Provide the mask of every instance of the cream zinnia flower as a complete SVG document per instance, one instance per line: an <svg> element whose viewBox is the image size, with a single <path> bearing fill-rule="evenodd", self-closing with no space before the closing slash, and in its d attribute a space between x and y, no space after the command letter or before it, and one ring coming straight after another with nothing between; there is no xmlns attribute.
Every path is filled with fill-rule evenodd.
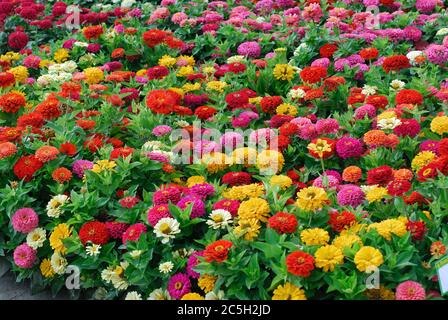
<svg viewBox="0 0 448 320"><path fill-rule="evenodd" d="M151 292L147 300L171 300L171 299L168 292L167 291L162 289L163 288L158 288L160 289L155 289L155 290Z"/></svg>
<svg viewBox="0 0 448 320"><path fill-rule="evenodd" d="M57 195L52 198L48 203L46 207L48 217L57 218L61 215L62 211L62 206L69 201L69 197L61 194L62 195Z"/></svg>
<svg viewBox="0 0 448 320"><path fill-rule="evenodd" d="M54 253L51 258L51 265L54 271L58 274L60 274L60 275L65 273L68 263L66 259L58 252L54 252Z"/></svg>
<svg viewBox="0 0 448 320"><path fill-rule="evenodd" d="M26 241L29 246L36 250L37 249L43 246L44 243L46 239L46 230L42 228L36 228L27 235Z"/></svg>
<svg viewBox="0 0 448 320"><path fill-rule="evenodd" d="M161 263L159 266L159 271L164 274L170 273L173 269L174 265L171 261L166 261L168 262Z"/></svg>

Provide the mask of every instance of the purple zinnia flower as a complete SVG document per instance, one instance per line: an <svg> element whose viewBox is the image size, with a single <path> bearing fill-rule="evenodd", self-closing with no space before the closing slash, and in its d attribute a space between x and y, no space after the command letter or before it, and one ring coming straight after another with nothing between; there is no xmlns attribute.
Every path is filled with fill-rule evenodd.
<svg viewBox="0 0 448 320"><path fill-rule="evenodd" d="M147 158L148 158L151 160L163 163L168 163L170 159L169 158L168 156L160 152L155 151L151 151L146 154Z"/></svg>
<svg viewBox="0 0 448 320"><path fill-rule="evenodd" d="M22 208L17 210L14 214L11 219L14 230L17 232L25 233L26 234L30 232L35 229L38 225L39 219L37 213L31 208Z"/></svg>
<svg viewBox="0 0 448 320"><path fill-rule="evenodd" d="M325 172L327 175L335 177L338 181L340 183L342 183L343 179L342 181L342 177L341 175L338 171L334 170L326 170Z"/></svg>
<svg viewBox="0 0 448 320"><path fill-rule="evenodd" d="M340 189L337 195L337 200L339 205L344 206L352 206L354 209L363 203L365 196L361 188L355 185L345 185L340 187Z"/></svg>
<svg viewBox="0 0 448 320"><path fill-rule="evenodd" d="M173 299L180 299L186 294L191 292L191 283L188 276L185 274L181 273L177 273L171 277L168 283L168 291L170 295Z"/></svg>
<svg viewBox="0 0 448 320"><path fill-rule="evenodd" d="M72 170L74 174L76 174L79 178L83 178L86 170L91 170L93 167L93 162L86 160L77 160L73 163L72 167Z"/></svg>
<svg viewBox="0 0 448 320"><path fill-rule="evenodd" d="M376 114L376 109L373 105L369 104L367 104L362 106L361 106L356 109L354 115L355 119L360 120L364 119L366 115L369 118L374 118Z"/></svg>
<svg viewBox="0 0 448 320"><path fill-rule="evenodd" d="M439 146L439 141L430 140L426 140L422 142L419 147L420 149L420 151L430 151L437 155L439 154L438 150Z"/></svg>

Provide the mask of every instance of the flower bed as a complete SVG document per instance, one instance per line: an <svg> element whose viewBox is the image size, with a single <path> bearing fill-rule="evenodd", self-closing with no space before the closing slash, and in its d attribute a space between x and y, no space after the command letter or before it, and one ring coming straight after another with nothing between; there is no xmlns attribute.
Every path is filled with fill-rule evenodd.
<svg viewBox="0 0 448 320"><path fill-rule="evenodd" d="M54 294L64 288L79 289L96 299L260 299L264 300L343 299L421 300L441 298L435 263L445 255L448 238L448 85L445 79L448 57L448 20L443 3L433 0L403 1L295 1L291 0L233 1L192 1L172 0L92 4L82 0L80 10L61 2L8 1L0 3L1 48L9 48L0 57L0 255L6 256L18 280L30 278L34 289L50 288Z"/></svg>

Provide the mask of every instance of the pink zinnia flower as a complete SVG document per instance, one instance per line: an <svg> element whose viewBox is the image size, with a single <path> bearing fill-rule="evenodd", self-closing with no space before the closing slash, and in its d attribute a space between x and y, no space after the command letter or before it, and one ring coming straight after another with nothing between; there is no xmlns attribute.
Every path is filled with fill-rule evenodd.
<svg viewBox="0 0 448 320"><path fill-rule="evenodd" d="M16 248L14 251L13 255L14 261L17 266L21 268L27 269L32 268L36 260L36 251L27 244L25 243Z"/></svg>
<svg viewBox="0 0 448 320"><path fill-rule="evenodd" d="M15 231L27 234L28 233L35 229L38 225L39 220L38 217L37 213L31 208L23 208L18 210L17 210L12 217L12 224Z"/></svg>
<svg viewBox="0 0 448 320"><path fill-rule="evenodd" d="M420 283L413 281L405 281L397 286L396 291L396 300L425 300L426 296L425 290Z"/></svg>

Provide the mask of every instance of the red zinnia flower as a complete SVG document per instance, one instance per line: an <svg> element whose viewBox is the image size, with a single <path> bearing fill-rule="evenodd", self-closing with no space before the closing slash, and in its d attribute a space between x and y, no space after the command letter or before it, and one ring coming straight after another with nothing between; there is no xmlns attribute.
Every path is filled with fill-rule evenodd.
<svg viewBox="0 0 448 320"><path fill-rule="evenodd" d="M128 196L121 199L120 199L119 203L120 203L122 207L127 208L131 208L135 206L139 201L140 203L140 199L136 197L132 196Z"/></svg>
<svg viewBox="0 0 448 320"><path fill-rule="evenodd" d="M30 113L21 115L18 119L17 122L17 126L19 127L23 127L25 128L29 126L36 128L38 128L42 127L45 123L45 121L42 114L37 112L32 112Z"/></svg>
<svg viewBox="0 0 448 320"><path fill-rule="evenodd" d="M90 152L94 153L95 152L103 146L103 142L101 138L97 137L92 137L94 138L89 139L84 142L84 148L87 148Z"/></svg>
<svg viewBox="0 0 448 320"><path fill-rule="evenodd" d="M71 157L72 156L73 156L77 153L77 149L76 145L73 144L69 142L67 142L60 145L59 151L64 154Z"/></svg>
<svg viewBox="0 0 448 320"><path fill-rule="evenodd" d="M379 54L379 50L375 48L365 48L360 51L359 54L364 60L372 60L376 58Z"/></svg>
<svg viewBox="0 0 448 320"><path fill-rule="evenodd" d="M365 99L365 95L361 93L357 93L357 94L350 95L347 100L347 102L350 106L351 105L359 103L364 103Z"/></svg>
<svg viewBox="0 0 448 320"><path fill-rule="evenodd" d="M367 172L367 183L370 185L378 184L382 186L386 186L393 178L393 172L392 168L386 165L385 165L372 169Z"/></svg>
<svg viewBox="0 0 448 320"><path fill-rule="evenodd" d="M390 182L387 186L387 190L389 195L394 196L401 196L405 193L410 190L412 185L409 181L405 180L395 180Z"/></svg>
<svg viewBox="0 0 448 320"><path fill-rule="evenodd" d="M395 99L395 103L398 104L406 104L421 105L423 102L423 95L419 92L416 90L408 89L404 89L400 91L396 95Z"/></svg>
<svg viewBox="0 0 448 320"><path fill-rule="evenodd" d="M300 72L300 76L303 82L310 84L318 83L319 82L323 79L327 77L327 68L318 66L309 66L305 68Z"/></svg>
<svg viewBox="0 0 448 320"><path fill-rule="evenodd" d="M333 76L326 78L323 82L323 87L329 92L336 90L338 86L345 84L346 82L345 78L344 78L340 76Z"/></svg>
<svg viewBox="0 0 448 320"><path fill-rule="evenodd" d="M224 174L222 178L222 182L223 184L227 184L232 187L234 186L241 185L246 185L251 183L251 176L249 173L243 172L229 172L225 174Z"/></svg>
<svg viewBox="0 0 448 320"><path fill-rule="evenodd" d="M318 142L318 140L322 140L326 141L329 146L330 149L331 150L322 152L322 155L319 155L316 151L309 149L308 150L311 156L312 156L317 159L320 159L321 157L324 159L328 158L333 155L335 151L336 143L335 141L329 138L321 137L323 138L316 138L311 141L312 144L317 144Z"/></svg>
<svg viewBox="0 0 448 320"><path fill-rule="evenodd" d="M147 69L146 73L149 80L157 79L161 79L168 75L169 74L169 70L167 67L163 66L156 66L148 69Z"/></svg>
<svg viewBox="0 0 448 320"><path fill-rule="evenodd" d="M386 96L378 95L371 95L366 98L365 102L372 105L377 109L384 109L389 103L389 102Z"/></svg>
<svg viewBox="0 0 448 320"><path fill-rule="evenodd" d="M32 178L35 172L39 170L43 166L43 162L42 162L33 155L27 155L29 156L24 156L19 159L15 164L13 168L13 171L17 178L21 180L22 179L27 182L32 180Z"/></svg>
<svg viewBox="0 0 448 320"><path fill-rule="evenodd" d="M297 134L299 130L299 128L296 124L288 122L283 124L282 124L279 129L279 133L282 135L287 136L293 136Z"/></svg>
<svg viewBox="0 0 448 320"><path fill-rule="evenodd" d="M131 155L134 151L134 149L130 147L120 147L118 148L114 148L111 153L110 158L110 160L114 160L121 157L121 158L125 158Z"/></svg>
<svg viewBox="0 0 448 320"><path fill-rule="evenodd" d="M107 244L110 238L109 232L106 224L98 221L92 221L84 224L81 228L79 232L79 237L81 241L84 246L89 242L99 245L103 245Z"/></svg>
<svg viewBox="0 0 448 320"><path fill-rule="evenodd" d="M41 113L46 120L50 120L54 119L58 117L62 114L61 110L59 109L60 103L58 99L54 97L49 97L44 101L37 106L35 110L36 112Z"/></svg>
<svg viewBox="0 0 448 320"><path fill-rule="evenodd" d="M429 179L437 177L438 173L438 170L440 170L440 168L436 163L432 162L425 166L420 169L417 173L417 180L421 182L425 182L428 178Z"/></svg>
<svg viewBox="0 0 448 320"><path fill-rule="evenodd" d="M408 68L410 67L410 63L408 58L404 55L396 55L394 56L386 57L383 62L382 66L384 70L388 73L391 71L399 71L402 69Z"/></svg>
<svg viewBox="0 0 448 320"><path fill-rule="evenodd" d="M229 251L233 244L230 241L226 240L218 240L207 246L204 251L204 256L206 261L209 262L215 261L219 263L223 262L223 261L227 260Z"/></svg>
<svg viewBox="0 0 448 320"><path fill-rule="evenodd" d="M400 137L403 137L408 136L412 138L414 138L420 132L421 128L420 124L419 123L416 119L411 118L409 119L400 119L401 123L400 125L396 126L393 130L396 135Z"/></svg>
<svg viewBox="0 0 448 320"><path fill-rule="evenodd" d="M0 96L0 110L6 113L17 113L21 107L25 106L26 102L26 101L23 95L16 93L10 92Z"/></svg>
<svg viewBox="0 0 448 320"><path fill-rule="evenodd" d="M199 119L204 120L211 118L211 117L217 113L217 111L215 108L207 106L201 106L197 108L194 113Z"/></svg>
<svg viewBox="0 0 448 320"><path fill-rule="evenodd" d="M57 182L62 184L66 182L68 182L72 179L72 175L71 171L66 168L62 167L55 169L52 174L52 178Z"/></svg>
<svg viewBox="0 0 448 320"><path fill-rule="evenodd" d="M153 30L146 31L143 35L143 40L146 45L150 48L152 48L159 44L163 43L166 37L167 37L167 33L164 31L156 29L151 29Z"/></svg>
<svg viewBox="0 0 448 320"><path fill-rule="evenodd" d="M172 112L174 106L179 104L181 99L180 95L175 92L171 90L151 90L146 98L146 104L154 113L159 114L168 114Z"/></svg>
<svg viewBox="0 0 448 320"><path fill-rule="evenodd" d="M302 277L309 277L314 269L314 257L311 255L302 251L296 251L286 256L286 263L288 272L295 275Z"/></svg>
<svg viewBox="0 0 448 320"><path fill-rule="evenodd" d="M411 232L412 238L417 241L422 240L427 230L425 223L426 222L420 221L413 221L409 220L406 224L406 229Z"/></svg>
<svg viewBox="0 0 448 320"><path fill-rule="evenodd" d="M15 78L13 74L9 72L0 72L0 87L3 88L5 88L14 85L15 81Z"/></svg>
<svg viewBox="0 0 448 320"><path fill-rule="evenodd" d="M351 212L347 211L343 211L340 213L336 211L332 211L334 212L329 212L329 221L327 222L331 227L334 231L339 232L343 231L346 227L349 227L356 222L356 216Z"/></svg>
<svg viewBox="0 0 448 320"><path fill-rule="evenodd" d="M97 26L88 26L83 29L83 33L84 37L88 40L95 40L99 38L104 32L103 26L99 25L95 25Z"/></svg>
<svg viewBox="0 0 448 320"><path fill-rule="evenodd" d="M322 46L321 46L319 50L320 56L323 58L331 58L336 51L338 50L338 46L334 44L326 44Z"/></svg>
<svg viewBox="0 0 448 320"><path fill-rule="evenodd" d="M232 109L239 108L247 104L249 100L248 96L245 92L241 91L236 91L238 92L233 92L226 95L225 100L229 108Z"/></svg>
<svg viewBox="0 0 448 320"><path fill-rule="evenodd" d="M12 33L11 33L8 38L8 45L14 50L20 50L22 49L28 44L29 38L26 33L25 33L21 31L16 31Z"/></svg>
<svg viewBox="0 0 448 320"><path fill-rule="evenodd" d="M448 156L448 138L444 138L439 141L438 150L438 151L440 155Z"/></svg>
<svg viewBox="0 0 448 320"><path fill-rule="evenodd" d="M323 90L321 88L317 88L315 89L311 89L306 92L304 99L306 101L308 101L316 99L321 98L324 94Z"/></svg>
<svg viewBox="0 0 448 320"><path fill-rule="evenodd" d="M269 227L275 230L278 234L292 233L296 231L298 224L297 219L295 215L284 212L279 212L274 215L268 219L268 223Z"/></svg>
<svg viewBox="0 0 448 320"><path fill-rule="evenodd" d="M261 99L260 104L261 108L264 113L274 113L279 105L283 103L283 100L281 96L266 96Z"/></svg>
<svg viewBox="0 0 448 320"><path fill-rule="evenodd" d="M407 205L412 205L416 203L419 205L417 206L422 206L425 204L429 204L430 201L424 197L424 196L419 193L415 191L413 191L409 196L405 196L403 197L404 201Z"/></svg>

